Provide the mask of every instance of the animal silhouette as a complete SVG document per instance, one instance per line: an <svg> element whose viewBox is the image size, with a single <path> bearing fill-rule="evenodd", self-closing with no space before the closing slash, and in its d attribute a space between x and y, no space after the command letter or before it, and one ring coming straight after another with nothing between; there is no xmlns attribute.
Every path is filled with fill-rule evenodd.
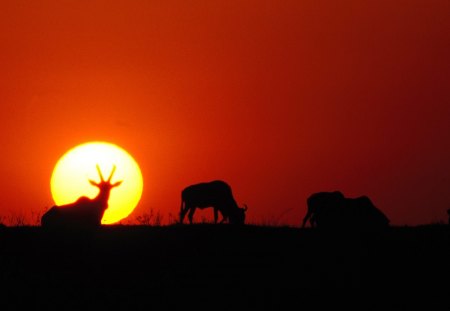
<svg viewBox="0 0 450 311"><path fill-rule="evenodd" d="M62 229L67 228L82 228L87 229L100 227L104 213L108 207L108 202L110 195L110 191L114 188L120 185L122 181L111 183L111 180L116 169L116 166L114 165L108 179L104 179L101 171L99 165L96 166L100 179L100 183L89 179L90 184L98 188L99 192L95 198L91 199L85 196L81 197L75 202L70 204L59 206L54 206L47 211L41 218L41 223L42 227L51 228L58 228Z"/></svg>
<svg viewBox="0 0 450 311"><path fill-rule="evenodd" d="M238 206L233 196L231 188L226 182L219 180L215 180L215 181L200 183L188 186L182 190L181 196L180 223L182 224L185 216L189 211L188 218L191 225L193 222L193 218L196 208L204 209L205 208L212 207L214 211L214 223L217 224L219 211L223 217L220 223L227 221L232 224L244 224L245 220L245 212L248 210L246 205L242 208Z"/></svg>
<svg viewBox="0 0 450 311"><path fill-rule="evenodd" d="M372 202L367 196L362 196L355 198L347 198L338 190L333 192L319 192L311 195L307 200L307 213L303 220L302 227L305 227L309 219L310 227L331 228L350 228L367 229L384 228L389 226L389 220Z"/></svg>
<svg viewBox="0 0 450 311"><path fill-rule="evenodd" d="M310 227L316 227L318 224L318 222L326 226L328 221L333 220L333 213L339 213L339 209L345 199L344 195L338 191L332 192L319 192L311 195L307 200L307 213L303 220L302 227L305 227L309 219Z"/></svg>

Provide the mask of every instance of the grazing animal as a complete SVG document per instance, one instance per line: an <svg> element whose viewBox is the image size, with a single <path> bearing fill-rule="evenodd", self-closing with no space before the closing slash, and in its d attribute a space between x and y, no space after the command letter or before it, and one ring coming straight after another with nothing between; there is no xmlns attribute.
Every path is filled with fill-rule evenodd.
<svg viewBox="0 0 450 311"><path fill-rule="evenodd" d="M216 224L218 220L218 213L220 212L222 216L220 223L222 223L228 220L230 224L244 224L245 220L245 213L247 209L246 205L242 208L238 206L233 196L231 188L226 182L219 180L215 180L215 181L200 183L188 186L182 190L181 195L180 222L182 224L185 216L189 211L188 218L191 225L196 208L204 209L211 206L214 210L214 223Z"/></svg>
<svg viewBox="0 0 450 311"><path fill-rule="evenodd" d="M47 211L41 218L41 223L42 227L63 229L68 228L93 229L101 226L101 221L105 211L108 207L108 202L110 195L110 191L114 188L120 185L122 181L111 183L111 180L116 168L115 164L108 178L109 179L105 180L98 164L96 167L100 178L100 182L89 180L90 184L99 188L99 194L93 199L83 196L73 203L60 206L54 206Z"/></svg>
<svg viewBox="0 0 450 311"><path fill-rule="evenodd" d="M330 220L333 221L333 214L338 213L341 206L345 199L344 195L338 191L332 192L319 192L311 195L307 200L307 213L303 220L302 227L305 227L309 219L310 227L317 227L319 223L323 226L327 226L327 224Z"/></svg>
<svg viewBox="0 0 450 311"><path fill-rule="evenodd" d="M324 228L350 228L369 229L384 228L389 226L389 220L372 202L367 196L363 196L355 198L347 198L338 190L333 192L319 192L311 195L307 200L307 213L303 220L302 227L305 227L309 219L311 227Z"/></svg>

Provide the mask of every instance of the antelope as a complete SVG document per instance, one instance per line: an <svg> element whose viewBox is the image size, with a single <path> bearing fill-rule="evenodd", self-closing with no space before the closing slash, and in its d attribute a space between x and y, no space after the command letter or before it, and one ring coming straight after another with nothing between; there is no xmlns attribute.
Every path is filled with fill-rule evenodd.
<svg viewBox="0 0 450 311"><path fill-rule="evenodd" d="M111 180L116 169L115 164L107 180L105 180L98 164L96 166L100 179L99 183L89 179L89 183L99 189L99 191L96 197L92 199L85 196L80 197L77 201L69 204L58 206L56 205L52 207L42 216L41 221L42 227L51 228L58 228L62 229L67 228L97 228L101 226L101 221L105 212L108 207L108 202L110 195L110 191L114 188L120 185L122 181L111 183Z"/></svg>
<svg viewBox="0 0 450 311"><path fill-rule="evenodd" d="M242 208L238 206L233 196L231 188L226 182L218 180L191 185L183 189L181 193L180 224L182 224L185 216L189 211L188 218L191 225L196 208L204 209L211 206L214 210L214 223L217 224L219 213L220 212L222 216L220 223L227 221L232 224L244 224L245 220L245 214L247 207Z"/></svg>

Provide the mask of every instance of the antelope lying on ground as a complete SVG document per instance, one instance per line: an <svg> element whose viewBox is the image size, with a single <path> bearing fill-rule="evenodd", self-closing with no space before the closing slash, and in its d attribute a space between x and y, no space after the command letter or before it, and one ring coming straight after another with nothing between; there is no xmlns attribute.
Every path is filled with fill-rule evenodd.
<svg viewBox="0 0 450 311"><path fill-rule="evenodd" d="M108 178L109 179L105 180L98 164L96 167L100 178L100 182L89 180L90 184L99 188L99 193L95 198L91 199L85 196L81 197L73 203L59 206L54 206L47 211L41 218L41 223L42 227L51 228L58 228L62 229L67 228L83 228L87 229L100 227L104 213L108 207L108 202L111 189L120 185L122 181L111 183L111 180L116 168L115 164Z"/></svg>

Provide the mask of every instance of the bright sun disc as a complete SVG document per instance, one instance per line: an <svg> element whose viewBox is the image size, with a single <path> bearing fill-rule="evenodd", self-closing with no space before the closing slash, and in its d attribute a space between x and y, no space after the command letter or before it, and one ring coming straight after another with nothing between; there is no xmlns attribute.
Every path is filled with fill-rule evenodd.
<svg viewBox="0 0 450 311"><path fill-rule="evenodd" d="M112 177L111 182L124 181L119 186L111 190L109 201L109 206L104 215L102 220L102 224L110 224L115 223L127 217L134 209L137 205L141 197L143 188L143 178L138 164L128 152L114 144L103 142L89 142L75 147L64 154L57 163L53 171L51 179L51 193L56 205L62 205L74 202L81 196L86 196L93 199L98 193L98 189L90 184L88 180L101 181L96 168L97 163L99 165L104 178L108 178L115 164L116 169Z"/></svg>

